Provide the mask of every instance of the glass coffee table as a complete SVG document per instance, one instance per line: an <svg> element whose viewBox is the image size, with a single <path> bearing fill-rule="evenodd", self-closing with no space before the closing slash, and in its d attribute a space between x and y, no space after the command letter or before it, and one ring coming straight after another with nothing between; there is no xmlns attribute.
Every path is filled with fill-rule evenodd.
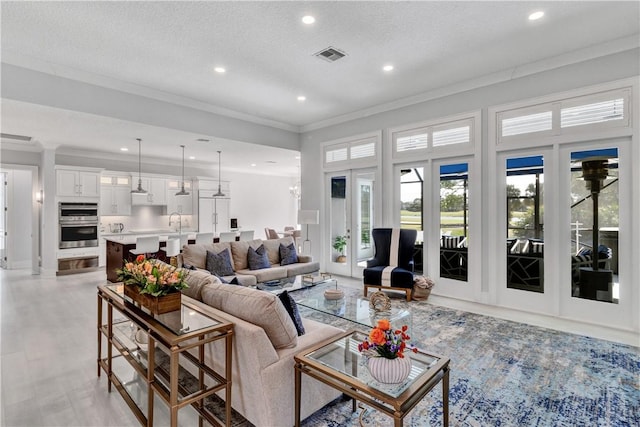
<svg viewBox="0 0 640 427"><path fill-rule="evenodd" d="M314 274L308 274L295 276L258 283L255 288L277 294L279 294L286 290L290 292L308 288L318 285L332 283L335 285L336 281L330 274L324 273L318 273Z"/></svg>
<svg viewBox="0 0 640 427"><path fill-rule="evenodd" d="M291 294L297 305L301 306L327 314L339 317L351 321L368 328L375 326L378 320L386 318L395 326L407 325L411 334L412 331L412 316L410 311L406 309L391 308L389 311L375 311L370 309L370 304L369 299L362 297L347 296L336 300L326 299L324 295L324 290L329 289L331 284L313 289L308 289Z"/></svg>
<svg viewBox="0 0 640 427"><path fill-rule="evenodd" d="M402 427L404 418L438 383L442 382L443 425L448 426L449 363L450 358L422 351L410 354L412 364L411 373L405 381L397 384L382 384L373 379L368 370L365 357L358 350L358 345L368 336L362 332L351 330L329 339L295 356L295 426L300 427L300 406L302 390L302 377L303 373L336 389L354 399L352 411L356 411L356 401L362 402L394 418L394 427Z"/></svg>

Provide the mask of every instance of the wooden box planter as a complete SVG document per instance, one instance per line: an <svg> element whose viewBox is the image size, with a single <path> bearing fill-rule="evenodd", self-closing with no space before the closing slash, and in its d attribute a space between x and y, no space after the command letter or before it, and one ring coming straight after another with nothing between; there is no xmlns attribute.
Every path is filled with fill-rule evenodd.
<svg viewBox="0 0 640 427"><path fill-rule="evenodd" d="M124 294L143 307L147 308L152 314L162 314L181 309L181 292L177 291L166 295L156 297L148 294L141 294L138 287L134 285L124 285Z"/></svg>

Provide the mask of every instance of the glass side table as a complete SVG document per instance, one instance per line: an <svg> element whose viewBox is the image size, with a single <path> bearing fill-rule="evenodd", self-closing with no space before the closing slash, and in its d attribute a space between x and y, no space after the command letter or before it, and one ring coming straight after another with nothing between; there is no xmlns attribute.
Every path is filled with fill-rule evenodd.
<svg viewBox="0 0 640 427"><path fill-rule="evenodd" d="M356 401L360 401L394 418L394 427L402 427L404 418L438 383L442 382L443 400L443 425L448 426L449 363L450 358L422 351L410 355L412 363L411 373L405 381L397 384L382 384L373 379L366 366L366 358L358 350L358 345L368 336L361 332L352 330L333 337L295 356L295 426L300 427L300 406L302 390L301 378L303 373L332 387L353 398L353 411L356 411Z"/></svg>

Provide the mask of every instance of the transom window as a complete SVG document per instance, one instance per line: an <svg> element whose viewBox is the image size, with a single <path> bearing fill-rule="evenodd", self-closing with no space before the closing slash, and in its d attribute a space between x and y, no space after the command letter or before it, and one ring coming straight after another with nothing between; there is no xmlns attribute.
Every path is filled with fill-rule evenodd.
<svg viewBox="0 0 640 427"><path fill-rule="evenodd" d="M497 113L498 134L498 142L504 142L516 138L523 138L529 135L537 137L542 133L546 133L550 135L562 135L583 130L610 127L624 127L630 125L628 110L631 88L624 88L590 95L577 97L520 108L502 111Z"/></svg>

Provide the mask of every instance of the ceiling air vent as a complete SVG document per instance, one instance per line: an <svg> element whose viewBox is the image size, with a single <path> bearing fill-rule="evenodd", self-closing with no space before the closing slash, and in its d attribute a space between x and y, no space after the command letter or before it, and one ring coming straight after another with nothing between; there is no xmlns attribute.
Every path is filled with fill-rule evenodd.
<svg viewBox="0 0 640 427"><path fill-rule="evenodd" d="M10 134L4 133L0 133L0 138L6 142L19 143L31 143L32 139L32 137L20 135Z"/></svg>
<svg viewBox="0 0 640 427"><path fill-rule="evenodd" d="M333 47L329 47L322 50L313 55L329 62L334 62L346 56L347 54Z"/></svg>

